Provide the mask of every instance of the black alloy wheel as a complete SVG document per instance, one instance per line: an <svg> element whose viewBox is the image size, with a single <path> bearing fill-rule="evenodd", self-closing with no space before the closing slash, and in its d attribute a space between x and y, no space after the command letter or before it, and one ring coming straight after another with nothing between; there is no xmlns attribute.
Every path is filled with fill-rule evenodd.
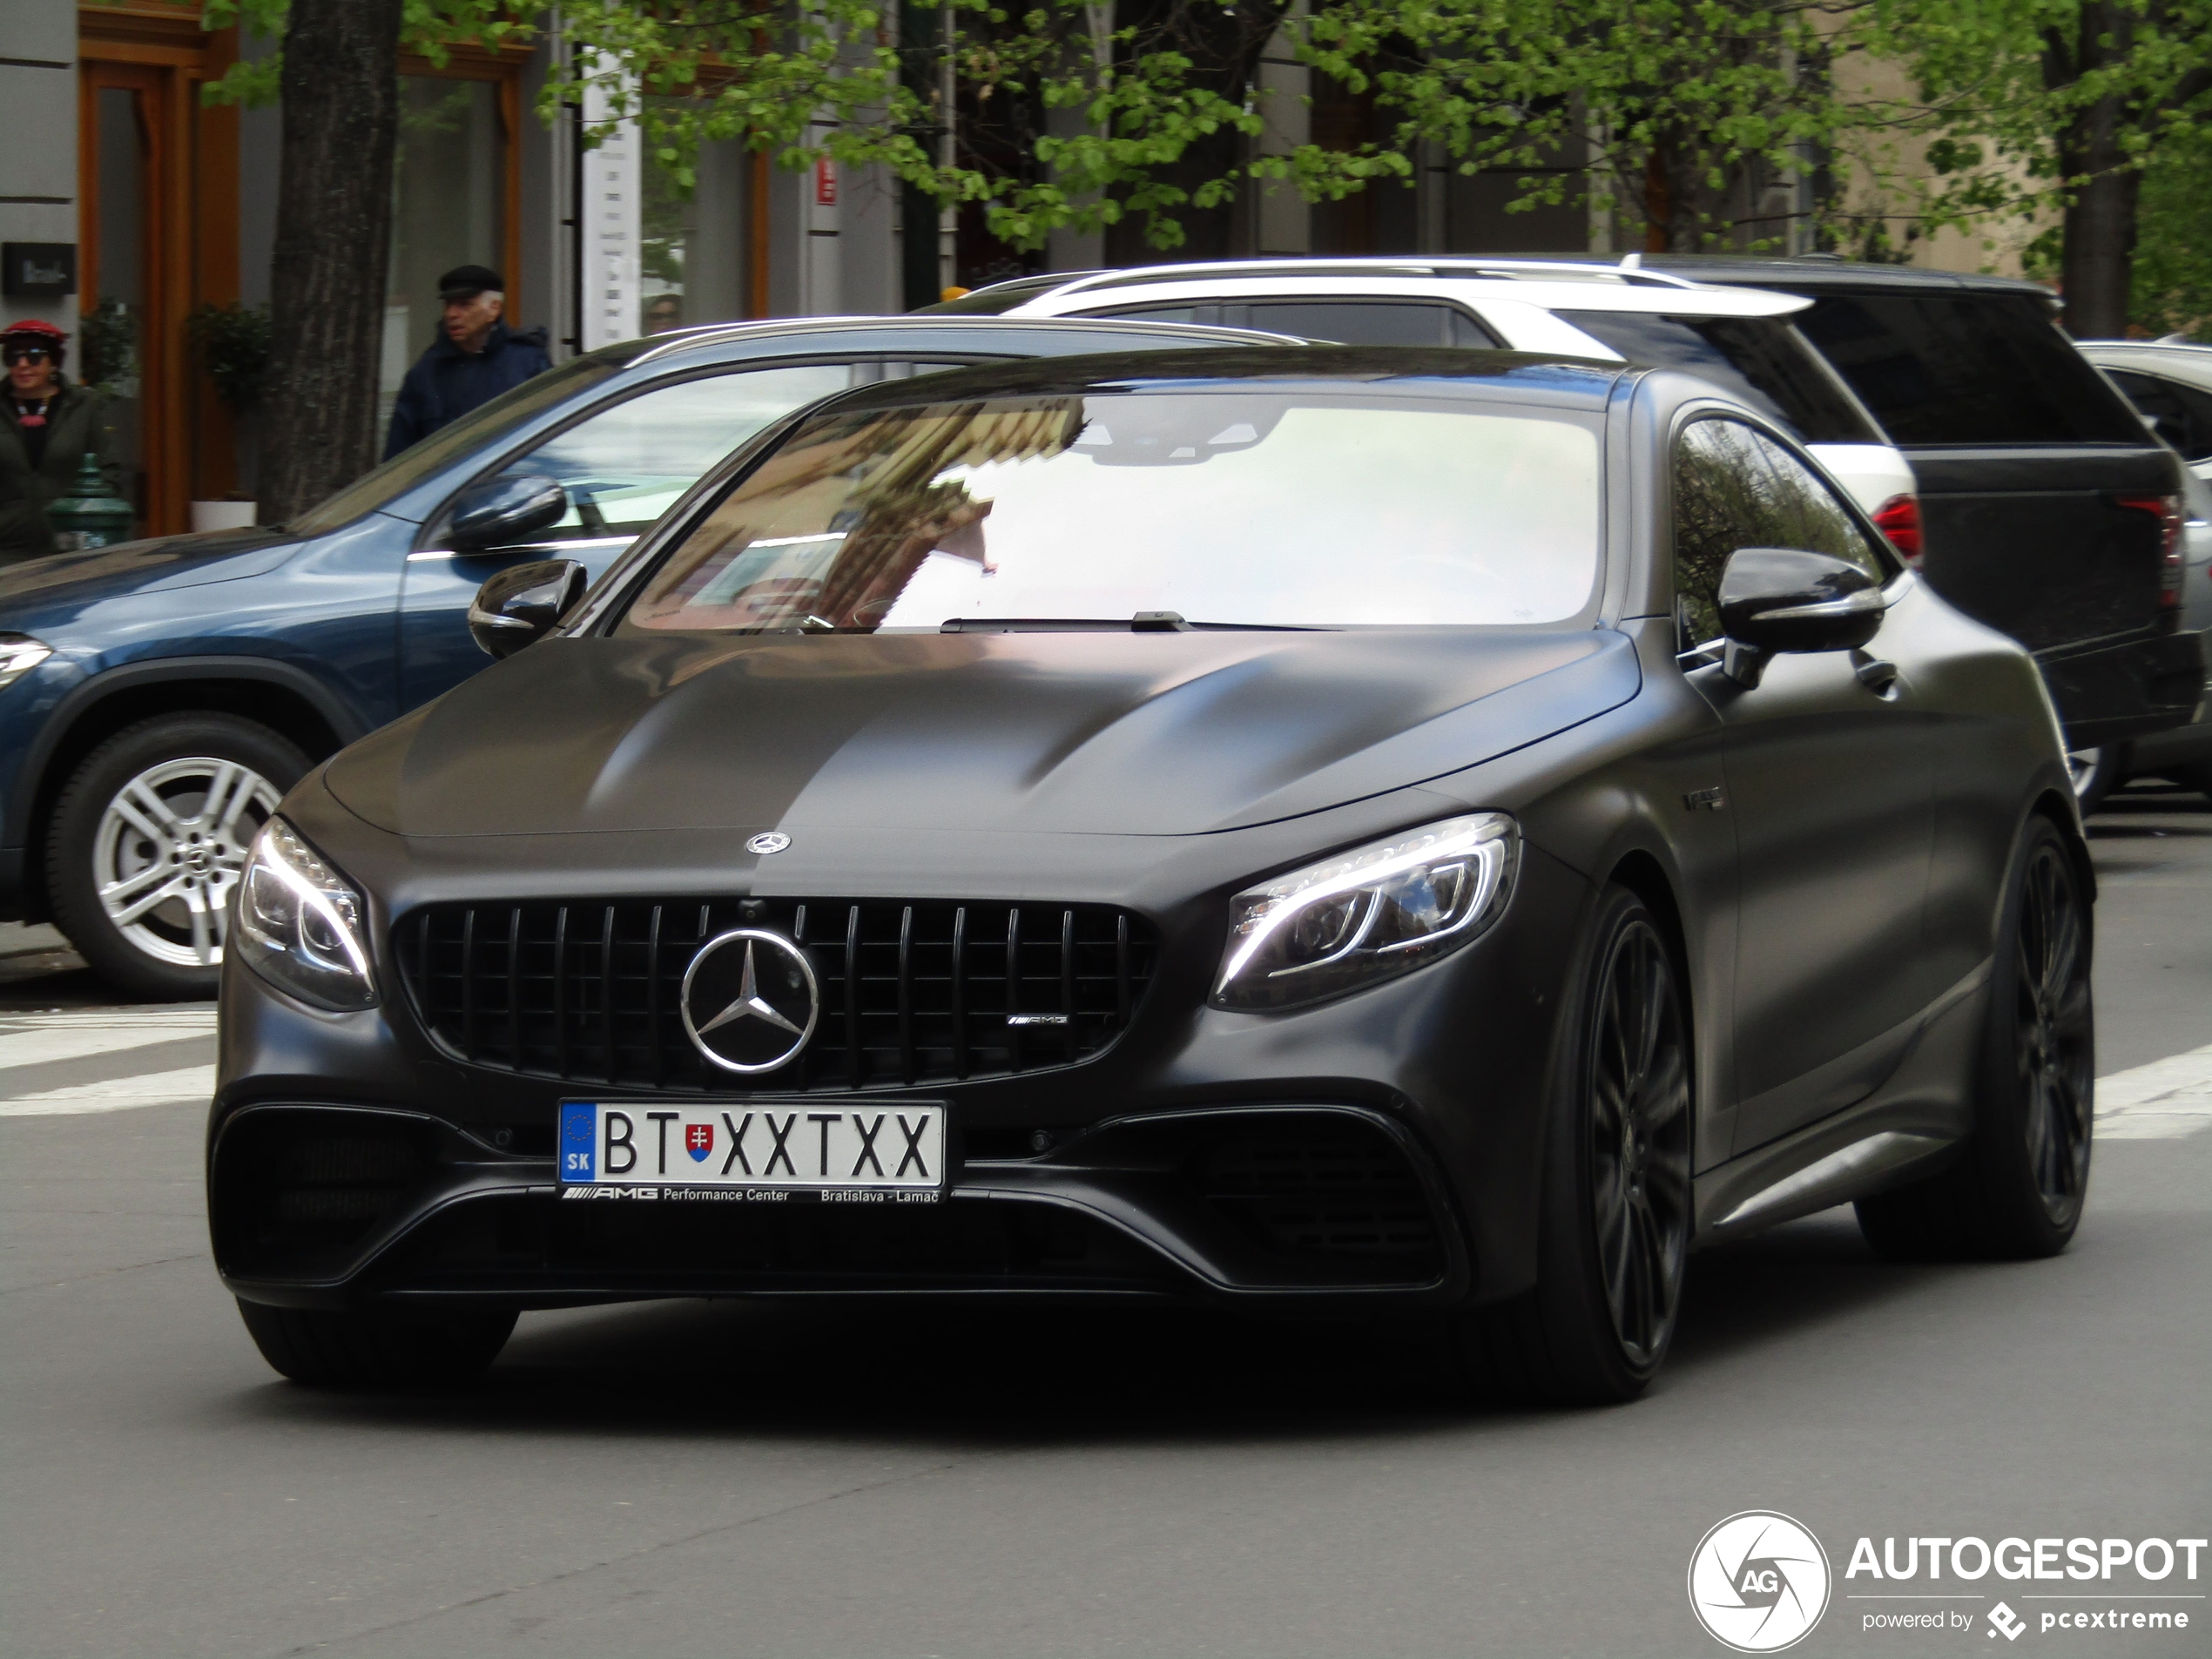
<svg viewBox="0 0 2212 1659"><path fill-rule="evenodd" d="M2027 1159L2038 1194L2053 1224L2069 1224L2077 1216L2086 1190L2092 1134L2094 1037L2086 916L2071 864L2063 848L2042 840L2033 847L2026 870L2014 963L2014 1078L2022 1106Z"/></svg>
<svg viewBox="0 0 2212 1659"><path fill-rule="evenodd" d="M1955 1163L1932 1177L1857 1203L1862 1232L1881 1253L1900 1259L2043 1257L2063 1251L2079 1224L2087 1192L2094 1136L2094 1022L2091 978L2094 928L2090 904L2074 849L2050 819L2038 815L2025 828L1993 962L1972 1136Z"/></svg>
<svg viewBox="0 0 2212 1659"><path fill-rule="evenodd" d="M1631 1399L1644 1389L1665 1357L1679 1314L1692 1217L1693 1061L1677 958L1643 901L1624 888L1608 887L1600 899L1572 1000L1546 1136L1536 1286L1519 1297L1460 1314L1452 1325L1451 1355L1468 1391L1486 1399L1537 1404L1608 1404Z"/></svg>
<svg viewBox="0 0 2212 1659"><path fill-rule="evenodd" d="M1589 1132L1592 1213L1602 1279L1615 1332L1631 1366L1649 1369L1663 1355L1676 1317L1689 1228L1689 1105L1687 1035L1666 945L1649 921L1640 920L1618 935L1602 977L1603 995L1592 1038Z"/></svg>

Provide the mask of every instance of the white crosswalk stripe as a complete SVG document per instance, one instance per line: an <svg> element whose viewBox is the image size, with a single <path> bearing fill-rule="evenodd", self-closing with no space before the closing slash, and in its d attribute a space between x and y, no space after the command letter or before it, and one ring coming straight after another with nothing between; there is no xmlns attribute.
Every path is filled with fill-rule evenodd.
<svg viewBox="0 0 2212 1659"><path fill-rule="evenodd" d="M212 1004L145 1008L77 1010L35 1014L0 1014L0 1074L25 1066L91 1057L103 1054L201 1036L213 1037L216 1028L216 1011Z"/></svg>
<svg viewBox="0 0 2212 1659"><path fill-rule="evenodd" d="M91 1113L207 1100L215 1086L212 1052L217 1015L212 1004L0 1015L0 1117ZM2212 1044L2101 1078L2097 1085L2097 1137L2109 1141L2182 1138L2212 1127ZM211 1063L43 1089L17 1087L18 1070L193 1039L208 1038Z"/></svg>
<svg viewBox="0 0 2212 1659"><path fill-rule="evenodd" d="M2107 1140L2173 1139L2190 1136L2212 1126L2212 1044L2102 1078L2098 1081L2096 1136Z"/></svg>
<svg viewBox="0 0 2212 1659"><path fill-rule="evenodd" d="M215 1067L210 1064L84 1084L71 1085L0 1100L0 1117L94 1113L164 1104L204 1103L212 1097L215 1083Z"/></svg>

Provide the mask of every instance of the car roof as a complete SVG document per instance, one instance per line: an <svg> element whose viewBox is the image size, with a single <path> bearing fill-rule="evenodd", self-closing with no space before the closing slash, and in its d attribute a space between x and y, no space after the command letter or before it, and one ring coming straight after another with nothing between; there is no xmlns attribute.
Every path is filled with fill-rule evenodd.
<svg viewBox="0 0 2212 1659"><path fill-rule="evenodd" d="M2077 341L2077 348L2093 362L2108 366L2154 370L2168 374L2192 385L2212 388L2212 346L2175 341Z"/></svg>
<svg viewBox="0 0 2212 1659"><path fill-rule="evenodd" d="M1776 288L1792 293L1898 292L1971 292L2027 297L2054 305L2057 297L2047 286L2022 279L1943 271L1912 266L1851 261L1827 255L1648 254L1640 257L1642 270L1679 275L1702 283Z"/></svg>
<svg viewBox="0 0 2212 1659"><path fill-rule="evenodd" d="M846 413L1000 397L1053 397L1198 386L1239 386L1256 390L1417 391L1422 395L1507 396L1600 410L1629 366L1536 354L1450 347L1315 346L1284 348L1225 347L1167 354L1128 352L1022 361L855 388L815 405L817 412Z"/></svg>
<svg viewBox="0 0 2212 1659"><path fill-rule="evenodd" d="M990 339L1080 329L1101 332L1103 340L1136 335L1251 346L1296 344L1292 337L1263 331L1217 326L1087 318L1045 320L993 316L857 316L801 317L706 324L602 348L605 360L631 369L693 355L710 361L733 354L752 355L763 347L772 349L796 338L819 338L830 350L853 334L871 334L895 338L907 335L982 350Z"/></svg>
<svg viewBox="0 0 2212 1659"><path fill-rule="evenodd" d="M1802 295L1678 281L1643 282L1620 279L1617 273L1581 273L1581 267L1561 266L1517 276L1472 260L1462 269L1447 269L1443 262L1409 263L1399 267L1372 260L1330 261L1232 262L1096 273L1027 297L1003 314L1010 318L1082 315L1083 307L1101 305L1253 299L1418 298L1441 301L1487 300L1527 305L1545 310L1594 310L1714 317L1783 317L1805 309L1811 302Z"/></svg>

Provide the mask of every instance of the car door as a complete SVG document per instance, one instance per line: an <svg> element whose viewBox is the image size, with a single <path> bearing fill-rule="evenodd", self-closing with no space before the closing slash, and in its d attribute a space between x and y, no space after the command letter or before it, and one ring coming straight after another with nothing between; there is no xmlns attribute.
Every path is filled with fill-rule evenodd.
<svg viewBox="0 0 2212 1659"><path fill-rule="evenodd" d="M1910 678L1883 658L1879 635L1865 651L1777 655L1756 688L1730 680L1715 663L1694 668L1691 678L1723 721L1723 805L1737 829L1739 899L1734 1012L1737 1153L1850 1105L1878 1087L1905 1050L1930 994L1919 955L1933 830L1932 758ZM1674 446L1672 505L1677 616L1683 645L1695 653L1717 638L1717 584L1730 554L1745 545L1798 548L1849 559L1887 583L1897 568L1826 482L1784 444L1742 421L1710 415L1684 426Z"/></svg>
<svg viewBox="0 0 2212 1659"><path fill-rule="evenodd" d="M511 545L465 553L438 545L443 526L434 519L423 546L408 557L398 625L402 710L436 696L489 664L465 626L467 607L484 579L513 563L565 556L582 562L594 579L704 473L742 442L792 410L855 384L952 365L869 359L725 367L655 383L598 404L500 467L493 477L541 475L554 478L569 496L569 510L556 524Z"/></svg>

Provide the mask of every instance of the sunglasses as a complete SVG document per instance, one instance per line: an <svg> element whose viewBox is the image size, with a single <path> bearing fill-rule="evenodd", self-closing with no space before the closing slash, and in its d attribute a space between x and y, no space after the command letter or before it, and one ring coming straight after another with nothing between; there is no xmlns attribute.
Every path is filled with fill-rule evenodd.
<svg viewBox="0 0 2212 1659"><path fill-rule="evenodd" d="M25 362L35 364L51 361L53 354L48 347L10 346L0 349L0 361L10 367Z"/></svg>

